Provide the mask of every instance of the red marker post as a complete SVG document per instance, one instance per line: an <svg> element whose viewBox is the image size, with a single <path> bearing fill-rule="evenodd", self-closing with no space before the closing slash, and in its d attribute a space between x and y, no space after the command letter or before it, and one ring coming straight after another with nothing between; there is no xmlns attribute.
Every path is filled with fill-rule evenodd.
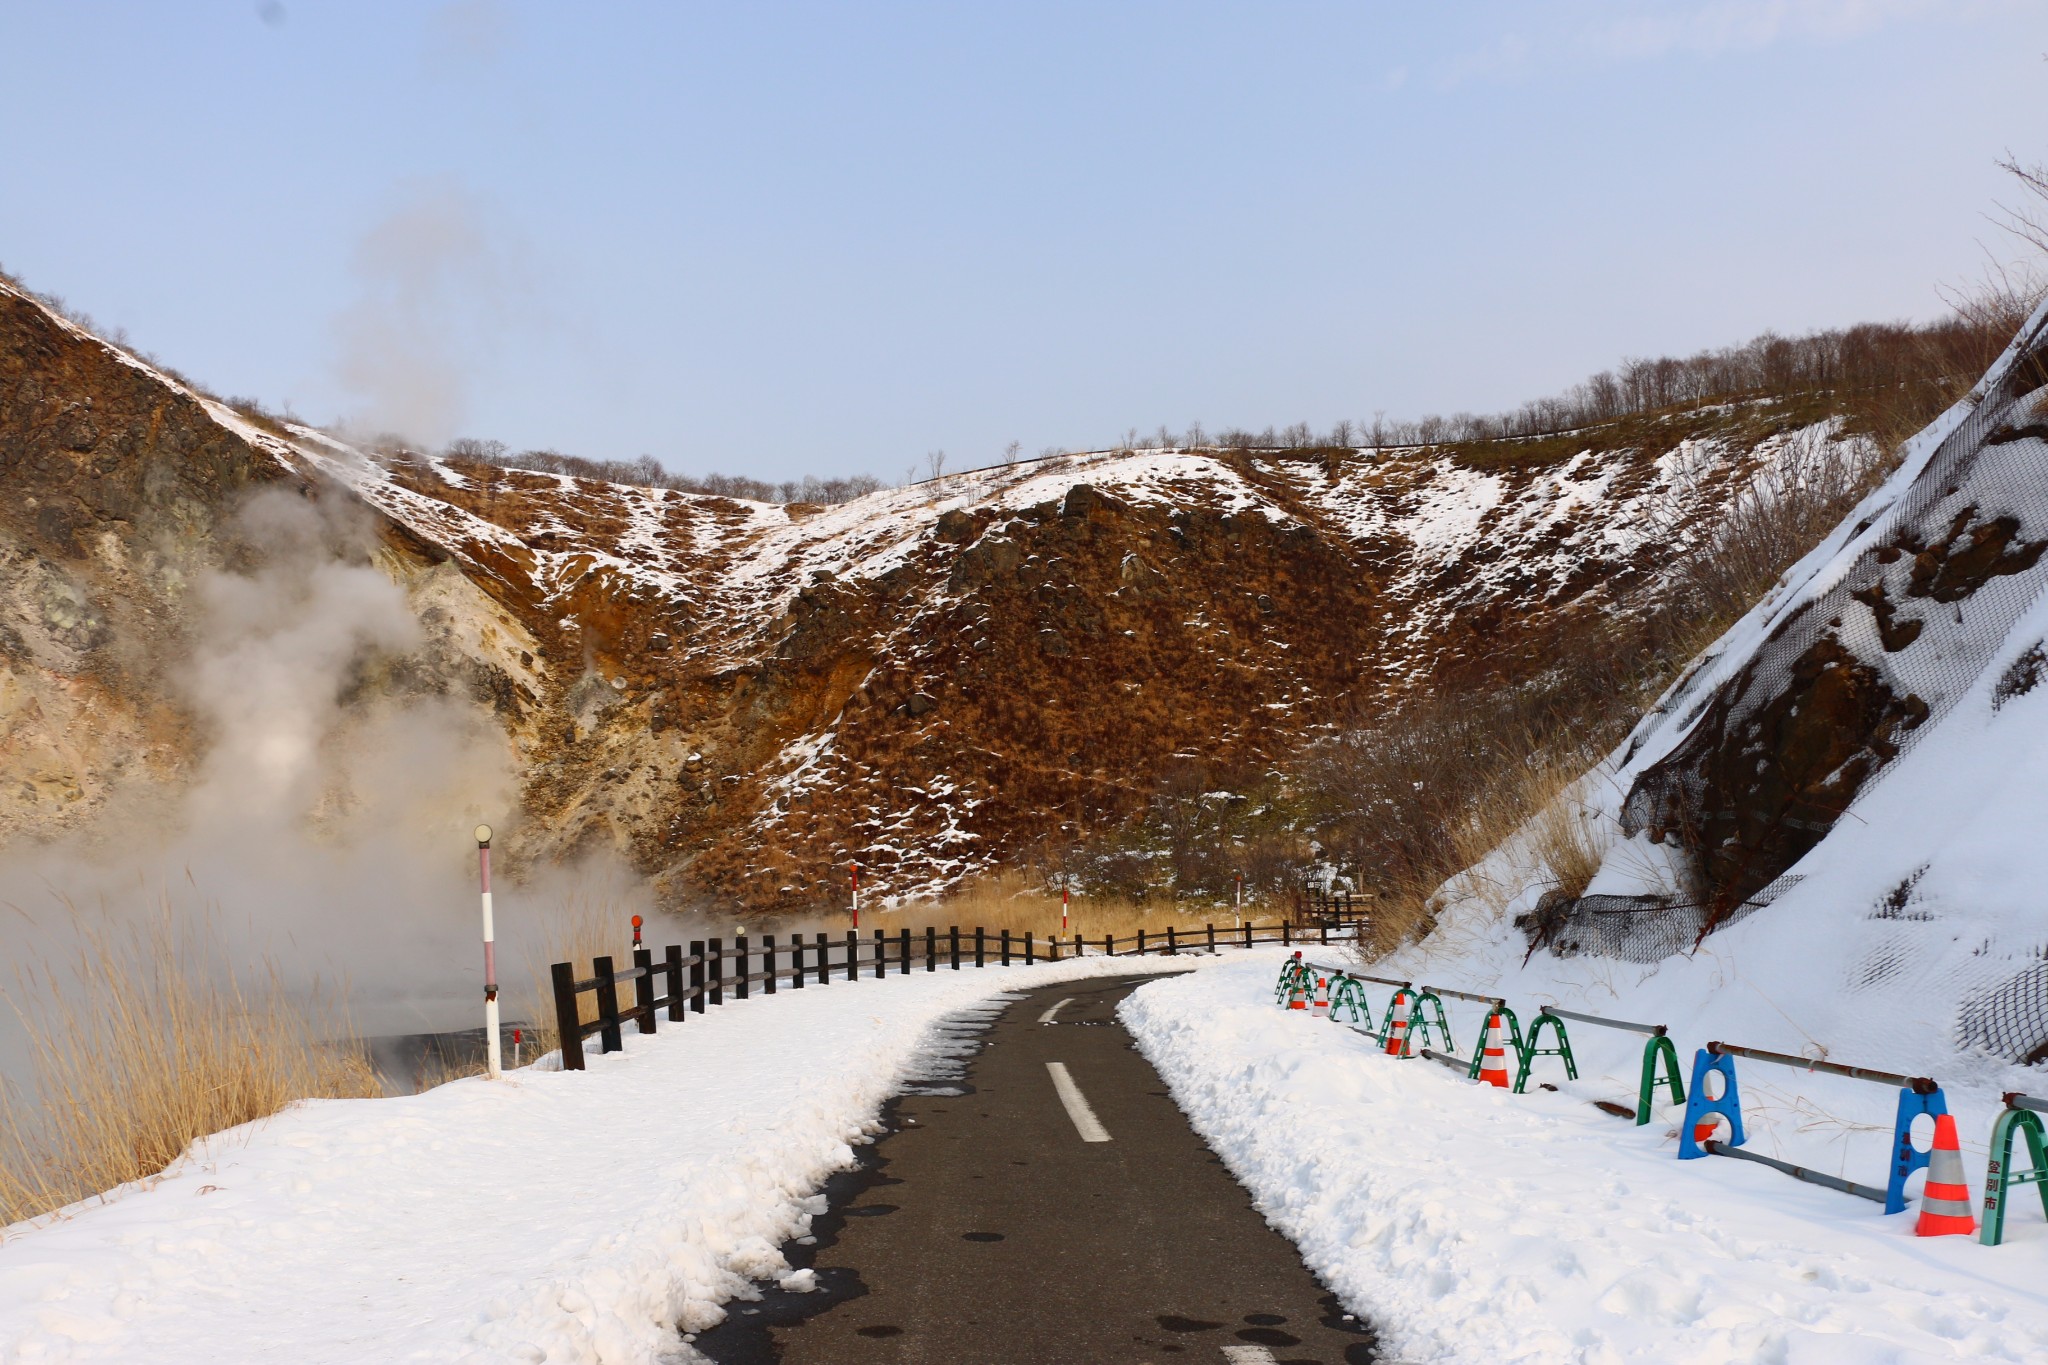
<svg viewBox="0 0 2048 1365"><path fill-rule="evenodd" d="M1063 934L1069 929L1069 889L1063 883L1062 890L1062 917L1061 930Z"/></svg>
<svg viewBox="0 0 2048 1365"><path fill-rule="evenodd" d="M501 1078L501 1041L499 1035L499 1014L498 989L495 973L495 951L492 895L490 887L490 845L493 832L489 824L479 824L474 832L479 854L485 982L485 1023L488 1078Z"/></svg>
<svg viewBox="0 0 2048 1365"><path fill-rule="evenodd" d="M637 951L642 947L642 938L641 933L643 921L642 916L636 914L631 917L632 935L632 948Z"/></svg>

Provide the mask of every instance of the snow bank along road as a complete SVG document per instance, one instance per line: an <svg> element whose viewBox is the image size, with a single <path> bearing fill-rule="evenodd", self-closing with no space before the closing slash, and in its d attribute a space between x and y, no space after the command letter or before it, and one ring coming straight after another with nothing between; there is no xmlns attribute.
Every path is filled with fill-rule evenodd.
<svg viewBox="0 0 2048 1365"><path fill-rule="evenodd" d="M1145 960L1093 958L1047 965L915 974L735 1001L650 1037L627 1033L624 1053L591 1055L587 1073L524 1069L497 1083L466 1079L411 1098L313 1102L203 1143L166 1176L37 1224L8 1227L0 1246L0 1360L226 1365L242 1362L544 1362L553 1365L645 1365L682 1354L678 1332L714 1326L724 1303L787 1271L777 1245L801 1235L826 1202L810 1194L853 1157L938 1019L1007 988L1230 961L1185 957ZM1271 976L1280 952L1252 951Z"/></svg>
<svg viewBox="0 0 2048 1365"><path fill-rule="evenodd" d="M887 1111L892 1130L835 1199L831 1215L814 1223L821 1245L790 1248L821 1290L745 1307L693 1344L721 1365L1020 1365L1027 1362L1116 1362L1120 1365L1291 1361L1359 1365L1375 1359L1369 1335L1306 1270L1293 1246L1272 1229L1192 1130L1113 1012L1143 977L1037 987L1015 999L996 1021L960 1083L917 1087Z"/></svg>
<svg viewBox="0 0 2048 1365"><path fill-rule="evenodd" d="M1680 1365L2048 1361L2048 1232L2036 1221L2009 1224L2007 1246L1988 1249L1969 1237L1915 1239L1910 1214L1886 1218L1874 1205L1732 1160L1676 1161L1673 1122L1637 1127L1604 1114L1570 1091L1517 1096L1473 1084L1428 1061L1391 1059L1357 1031L1272 1005L1274 961L1245 959L1134 992L1119 1013L1194 1124L1318 1275L1348 1304L1368 1304L1386 1359L1522 1365L1639 1362Z"/></svg>

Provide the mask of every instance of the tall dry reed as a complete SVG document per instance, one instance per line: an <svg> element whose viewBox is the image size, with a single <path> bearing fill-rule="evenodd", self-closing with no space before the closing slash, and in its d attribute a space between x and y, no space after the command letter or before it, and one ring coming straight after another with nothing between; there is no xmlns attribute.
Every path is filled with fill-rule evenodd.
<svg viewBox="0 0 2048 1365"><path fill-rule="evenodd" d="M335 993L288 991L273 958L239 966L211 924L177 923L167 905L148 921L129 927L83 929L68 961L35 963L21 970L7 997L22 1025L31 1058L25 1087L0 1090L0 1221L17 1222L164 1172L195 1143L240 1125L266 1118L302 1098L372 1097L382 1091L368 1059L353 1046Z"/></svg>

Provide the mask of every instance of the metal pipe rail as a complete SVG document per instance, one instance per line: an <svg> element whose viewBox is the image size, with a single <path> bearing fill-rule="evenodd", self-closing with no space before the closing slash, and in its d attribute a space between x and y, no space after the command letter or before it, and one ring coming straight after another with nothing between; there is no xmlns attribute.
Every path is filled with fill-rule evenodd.
<svg viewBox="0 0 2048 1365"><path fill-rule="evenodd" d="M2028 1110L2039 1113L2048 1114L2048 1101L2032 1097L2019 1092L2009 1092L2002 1097L2007 1108Z"/></svg>
<svg viewBox="0 0 2048 1365"><path fill-rule="evenodd" d="M1505 998L1498 995L1488 995L1471 993L1432 985L1425 985L1420 988L1440 997L1447 996L1471 1002L1499 1007L1506 1004Z"/></svg>
<svg viewBox="0 0 2048 1365"><path fill-rule="evenodd" d="M1361 973L1338 965L1306 961L1303 965L1315 970L1330 972L1351 979L1376 983L1404 989L1414 989L1413 981L1384 978Z"/></svg>
<svg viewBox="0 0 2048 1365"><path fill-rule="evenodd" d="M1663 1037L1668 1035L1668 1026L1660 1024L1653 1025L1617 1020L1547 1005L1539 1007L1539 1014L1547 1014L1564 1018L1643 1034L1654 1037Z"/></svg>
<svg viewBox="0 0 2048 1365"><path fill-rule="evenodd" d="M1800 1180L1867 1199L1883 1205L1887 1198L1885 1192L1838 1177L1815 1171L1778 1159L1732 1147L1717 1139L1709 1138L1702 1144L1710 1154L1753 1162L1767 1166Z"/></svg>
<svg viewBox="0 0 2048 1365"><path fill-rule="evenodd" d="M1710 1040L1706 1045L1707 1052L1714 1055L1732 1055L1786 1066L1806 1071L1837 1075L1910 1089L1918 1094L1930 1094L1939 1088L1931 1078L1906 1076L1901 1074L1839 1064Z"/></svg>
<svg viewBox="0 0 2048 1365"><path fill-rule="evenodd" d="M1469 1071L1470 1061L1425 1046L1419 1050L1419 1055L1463 1074Z"/></svg>

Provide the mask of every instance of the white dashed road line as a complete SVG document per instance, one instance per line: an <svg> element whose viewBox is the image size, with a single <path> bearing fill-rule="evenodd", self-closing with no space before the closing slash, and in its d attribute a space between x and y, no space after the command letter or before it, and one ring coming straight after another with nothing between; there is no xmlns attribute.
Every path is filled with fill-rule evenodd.
<svg viewBox="0 0 2048 1365"><path fill-rule="evenodd" d="M1055 1023L1055 1017L1064 1006L1072 1002L1072 997L1067 997L1060 1000L1040 1015L1038 1021L1041 1025Z"/></svg>
<svg viewBox="0 0 2048 1365"><path fill-rule="evenodd" d="M1046 1066L1058 1095L1082 1140L1086 1142L1107 1142L1112 1140L1062 1062L1047 1062Z"/></svg>

